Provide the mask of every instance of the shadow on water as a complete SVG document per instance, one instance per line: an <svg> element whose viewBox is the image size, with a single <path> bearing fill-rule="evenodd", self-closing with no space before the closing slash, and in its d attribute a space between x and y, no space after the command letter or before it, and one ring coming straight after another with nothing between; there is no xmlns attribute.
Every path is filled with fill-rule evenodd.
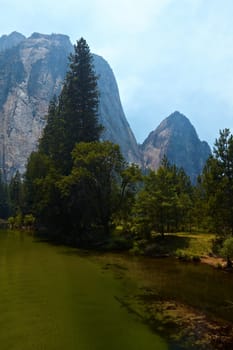
<svg viewBox="0 0 233 350"><path fill-rule="evenodd" d="M172 254L174 255L177 249L183 249L188 247L190 243L190 238L185 236L185 237L178 236L167 234L166 237L158 236L156 236L153 240L154 245L155 243L157 253L160 254Z"/></svg>

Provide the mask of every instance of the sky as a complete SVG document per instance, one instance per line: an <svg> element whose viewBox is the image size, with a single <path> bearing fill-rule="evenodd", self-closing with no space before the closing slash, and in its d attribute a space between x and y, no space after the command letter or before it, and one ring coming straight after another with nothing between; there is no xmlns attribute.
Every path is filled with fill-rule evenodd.
<svg viewBox="0 0 233 350"><path fill-rule="evenodd" d="M30 0L1 0L0 24L0 35L9 34L13 31L18 31L28 37L34 32L38 32L47 34L60 33L68 35L73 43L81 37L85 38L92 52L100 55L107 60L114 72L118 85L124 112L138 142L142 143L149 133L157 127L162 120L177 110L189 118L196 130L201 140L207 141L212 148L220 130L227 128L233 129L233 0L227 0L62 0L42 0L38 1Z"/></svg>

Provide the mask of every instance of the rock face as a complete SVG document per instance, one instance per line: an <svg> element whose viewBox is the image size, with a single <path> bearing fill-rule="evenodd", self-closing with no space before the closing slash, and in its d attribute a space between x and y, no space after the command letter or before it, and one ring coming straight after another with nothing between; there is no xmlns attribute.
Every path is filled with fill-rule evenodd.
<svg viewBox="0 0 233 350"><path fill-rule="evenodd" d="M24 172L27 159L31 152L35 150L46 122L45 118L49 102L54 95L60 93L62 85L68 66L68 56L73 49L68 36L55 34L47 35L35 33L28 39L18 33L12 33L11 35L0 37L0 167L5 178L9 180L16 170ZM119 144L123 154L128 161L140 163L140 152L134 136L126 120L121 104L117 86L112 70L103 58L93 55L96 73L99 77L100 103L100 121L104 127L103 139L107 139Z"/></svg>
<svg viewBox="0 0 233 350"><path fill-rule="evenodd" d="M5 177L8 179L18 170L22 173L24 172L27 159L31 152L36 149L37 143L43 129L49 101L55 93L59 93L61 86L67 67L67 57L72 48L68 37L60 35L55 35L47 36L34 33L29 39L21 41L19 44L1 52L0 59L0 123L1 127L0 132L0 166Z"/></svg>
<svg viewBox="0 0 233 350"><path fill-rule="evenodd" d="M110 67L106 61L100 56L94 55L94 61L96 73L100 77L98 83L100 94L100 104L99 108L100 122L105 128L104 132L102 136L104 140L110 140L114 143L119 144L122 152L127 161L141 164L141 156L139 148L134 135L128 123L124 114L120 99L118 88L114 75Z"/></svg>
<svg viewBox="0 0 233 350"><path fill-rule="evenodd" d="M74 50L68 36L58 34L46 35L35 33L28 38L17 32L0 37L0 168L5 178L9 180L18 169L22 174L25 170L25 166L28 157L36 148L46 122L46 115L49 102L54 95L60 93L66 72L68 68L68 56ZM105 140L109 140L120 145L123 154L127 161L137 163L148 168L157 169L164 155L166 155L170 162L184 169L194 182L201 171L210 152L209 144L200 141L194 128L186 117L177 111L163 121L155 131L151 132L140 148L126 119L122 108L117 85L113 72L107 62L101 56L93 55L96 73L99 77L100 104L99 108L100 122L105 129L101 137Z"/></svg>
<svg viewBox="0 0 233 350"><path fill-rule="evenodd" d="M159 166L162 159L165 155L171 163L183 168L190 177L193 182L195 182L197 177L201 172L205 163L211 152L209 145L204 141L200 141L194 127L193 127L188 118L178 112L175 112L161 122L161 124L152 132L149 135L142 145L142 149L144 160L144 166L148 168L157 169Z"/></svg>
<svg viewBox="0 0 233 350"><path fill-rule="evenodd" d="M21 42L25 39L27 39L23 35L17 32L13 32L9 35L4 35L1 37L0 38L0 52L18 45Z"/></svg>

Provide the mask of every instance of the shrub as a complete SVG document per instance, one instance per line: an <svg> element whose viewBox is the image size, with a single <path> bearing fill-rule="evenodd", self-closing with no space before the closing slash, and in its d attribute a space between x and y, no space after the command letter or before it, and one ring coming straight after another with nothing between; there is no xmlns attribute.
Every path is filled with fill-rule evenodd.
<svg viewBox="0 0 233 350"><path fill-rule="evenodd" d="M227 263L228 267L232 267L232 261L231 261L233 258L233 237L228 237L223 243L222 249L220 251L221 256L225 258L227 261Z"/></svg>
<svg viewBox="0 0 233 350"><path fill-rule="evenodd" d="M176 252L176 257L181 260L187 262L200 262L200 256L196 255L193 255L181 249L177 249Z"/></svg>

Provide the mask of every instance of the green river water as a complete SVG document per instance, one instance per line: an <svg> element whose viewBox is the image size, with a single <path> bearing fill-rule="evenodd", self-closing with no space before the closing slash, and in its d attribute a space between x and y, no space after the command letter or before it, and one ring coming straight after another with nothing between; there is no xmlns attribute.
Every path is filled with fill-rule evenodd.
<svg viewBox="0 0 233 350"><path fill-rule="evenodd" d="M226 320L233 321L232 308L227 307L233 298L233 277L228 275L207 266L190 265L182 264L174 260L166 259L143 259L111 254L98 255L90 254L61 246L55 246L42 242L36 241L33 237L17 232L6 232L0 231L0 350L162 350L181 349L180 345L173 346L160 336L154 332L124 304L124 301L146 289L152 287L157 294L167 299L172 298L200 309L208 313L213 313Z"/></svg>
<svg viewBox="0 0 233 350"><path fill-rule="evenodd" d="M100 266L87 258L75 254L71 254L72 250L68 248L52 246L45 243L33 241L33 238L19 233L0 233L0 350L107 350L148 350L152 349L159 350L169 349L167 343L160 337L155 334L145 325L138 320L123 307L118 301L124 291L121 281L116 279L113 275L104 273Z"/></svg>

